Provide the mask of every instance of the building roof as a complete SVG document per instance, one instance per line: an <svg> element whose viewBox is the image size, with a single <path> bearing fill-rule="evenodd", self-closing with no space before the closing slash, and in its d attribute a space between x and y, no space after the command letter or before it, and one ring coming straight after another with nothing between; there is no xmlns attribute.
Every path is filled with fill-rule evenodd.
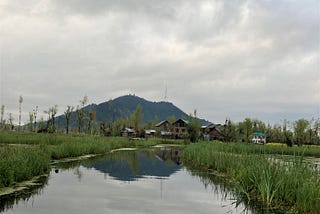
<svg viewBox="0 0 320 214"><path fill-rule="evenodd" d="M156 130L145 130L145 134L155 134L156 132Z"/></svg>
<svg viewBox="0 0 320 214"><path fill-rule="evenodd" d="M155 125L157 127L158 127L166 123L170 123L166 120L164 120Z"/></svg>
<svg viewBox="0 0 320 214"><path fill-rule="evenodd" d="M265 134L261 132L257 131L255 132L253 132L253 136L258 136L265 137Z"/></svg>
<svg viewBox="0 0 320 214"><path fill-rule="evenodd" d="M133 129L129 128L125 128L122 132L134 133L136 131Z"/></svg>
<svg viewBox="0 0 320 214"><path fill-rule="evenodd" d="M187 125L189 124L189 121L184 119L180 119L182 118L179 119L174 122L174 124L180 121L181 121Z"/></svg>

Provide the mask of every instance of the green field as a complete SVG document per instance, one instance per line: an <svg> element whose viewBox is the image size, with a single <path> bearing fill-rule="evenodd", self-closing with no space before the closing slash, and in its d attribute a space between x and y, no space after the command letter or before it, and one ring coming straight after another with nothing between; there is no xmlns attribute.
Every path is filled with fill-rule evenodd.
<svg viewBox="0 0 320 214"><path fill-rule="evenodd" d="M320 178L319 173L314 166L304 163L303 158L303 154L311 154L319 157L320 152L320 148L316 147L304 148L294 148L253 145L238 143L232 143L206 142L191 145L186 148L183 153L183 158L185 165L192 169L197 170L201 169L215 173L223 176L230 185L234 186L241 199L250 204L258 203L270 210L277 210L282 212L297 213L318 213L320 209ZM287 154L284 156L280 155L270 155L273 154ZM295 156L285 156L289 154Z"/></svg>

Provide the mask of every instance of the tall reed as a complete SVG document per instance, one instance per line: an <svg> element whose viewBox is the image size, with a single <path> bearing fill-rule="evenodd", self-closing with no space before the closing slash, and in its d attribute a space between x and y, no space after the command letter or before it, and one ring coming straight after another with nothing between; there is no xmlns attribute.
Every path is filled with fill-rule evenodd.
<svg viewBox="0 0 320 214"><path fill-rule="evenodd" d="M50 156L39 148L33 148L11 147L0 147L0 187L7 187L12 185L18 182L30 179L35 176L43 174L47 172L50 167L49 166L50 160Z"/></svg>
<svg viewBox="0 0 320 214"><path fill-rule="evenodd" d="M232 145L213 142L215 143L201 143L188 146L183 152L183 157L184 163L192 168L197 169L201 168L207 170L212 170L223 174L236 188L239 195L249 203L258 202L268 209L289 210L300 213L317 213L320 209L320 179L319 172L315 170L310 166L301 161L301 156L296 156L293 162L287 162L285 158L281 160L272 158L268 155L268 152L264 153L261 147L261 151L242 145L237 146L236 144Z"/></svg>
<svg viewBox="0 0 320 214"><path fill-rule="evenodd" d="M111 137L109 138L100 136L78 135L48 134L43 134L16 132L0 132L0 188L11 186L18 182L29 179L35 176L40 175L48 171L50 167L50 161L53 159L59 159L72 157L76 157L89 154L104 154L114 149L126 147L146 147L162 143L161 140L135 140L131 141L127 138L117 137Z"/></svg>

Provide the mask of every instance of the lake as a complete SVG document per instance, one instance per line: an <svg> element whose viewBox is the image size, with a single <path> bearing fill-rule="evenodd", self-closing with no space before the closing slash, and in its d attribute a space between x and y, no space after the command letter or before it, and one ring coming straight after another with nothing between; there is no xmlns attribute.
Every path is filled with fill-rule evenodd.
<svg viewBox="0 0 320 214"><path fill-rule="evenodd" d="M215 176L201 172L191 172L180 162L180 148L163 148L138 151L117 151L107 155L69 163L61 163L53 166L48 178L43 180L39 186L28 191L14 196L0 198L0 209L4 213L28 213L32 214L41 213L69 213L88 213L92 214L99 213L135 213L139 214L146 213L226 213L252 213L248 210L245 210L245 206L240 203L236 208L235 200L231 189L224 186L220 179L207 179Z"/></svg>

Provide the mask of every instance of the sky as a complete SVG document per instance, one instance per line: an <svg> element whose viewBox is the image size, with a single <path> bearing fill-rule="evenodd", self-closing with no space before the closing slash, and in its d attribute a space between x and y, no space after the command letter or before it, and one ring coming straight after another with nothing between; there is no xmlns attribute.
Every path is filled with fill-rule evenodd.
<svg viewBox="0 0 320 214"><path fill-rule="evenodd" d="M62 114L68 105L77 106L84 95L88 96L89 102L98 104L123 95L133 94L151 101L170 101L187 113L197 111L198 116L216 123L223 123L227 117L236 122L249 118L259 119L267 123L281 123L284 119L292 121L302 118L309 119L320 117L320 0L209 0L128 0L116 1L94 0L0 0L0 104L5 106L5 118L11 112L17 124L18 118L19 95L23 96L22 111L22 121L28 122L28 114L39 105L39 117L53 105L58 105L58 114Z"/></svg>

